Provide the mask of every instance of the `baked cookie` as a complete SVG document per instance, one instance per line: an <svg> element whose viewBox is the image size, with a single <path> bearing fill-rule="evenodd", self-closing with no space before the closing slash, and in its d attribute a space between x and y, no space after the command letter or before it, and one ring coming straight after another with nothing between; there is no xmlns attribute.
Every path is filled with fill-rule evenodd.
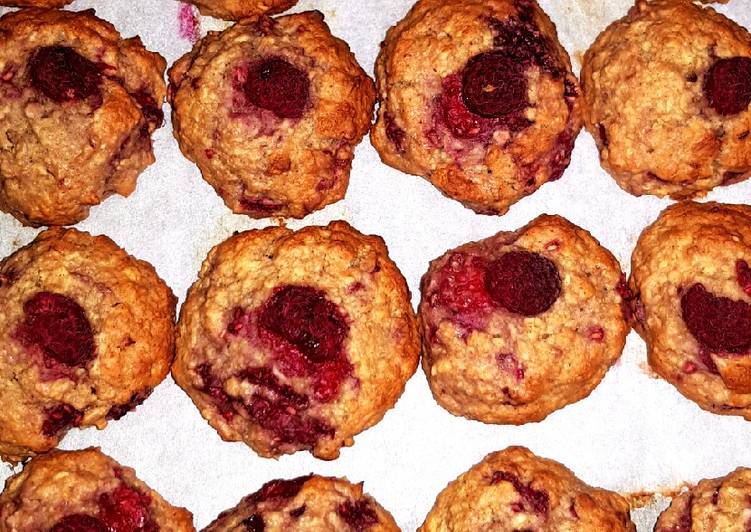
<svg viewBox="0 0 751 532"><path fill-rule="evenodd" d="M399 528L390 514L371 497L363 492L363 484L354 485L345 479L329 478L316 475L309 475L289 480L274 480L263 485L260 490L242 499L237 506L220 514L203 532L245 531L256 532L349 532L399 532Z"/></svg>
<svg viewBox="0 0 751 532"><path fill-rule="evenodd" d="M507 232L451 250L432 262L421 283L422 298L419 307L419 322L423 343L422 364L433 394L438 403L453 414L490 423L523 423L541 420L552 412L589 395L621 353L629 327L623 312L625 281L617 260L586 231L558 216L542 215L516 232Z"/></svg>
<svg viewBox="0 0 751 532"><path fill-rule="evenodd" d="M94 237L74 229L52 229L42 233L31 243L0 262L0 423L0 458L14 462L55 447L70 427L105 427L109 419L119 419L142 402L167 374L173 354L174 338L173 329L176 301L172 293L148 263L133 258L105 236Z"/></svg>
<svg viewBox="0 0 751 532"><path fill-rule="evenodd" d="M631 289L635 296L631 303L634 309L634 327L647 342L649 363L656 372L702 408L718 414L740 415L751 421L751 206L684 202L665 209L654 223L642 232L632 257Z"/></svg>
<svg viewBox="0 0 751 532"><path fill-rule="evenodd" d="M186 0L190 3L195 4L203 15L207 15L229 20L236 20L265 14L268 15L280 13L294 6L298 0Z"/></svg>
<svg viewBox="0 0 751 532"><path fill-rule="evenodd" d="M634 195L650 194L681 199L701 196L716 186L738 182L751 176L751 35L742 27L710 8L697 5L688 0L638 0L627 16L607 27L585 54L581 73L585 102L585 121L599 148L601 163L623 189Z"/></svg>
<svg viewBox="0 0 751 532"><path fill-rule="evenodd" d="M138 37L123 40L111 24L96 17L93 11L73 12L32 8L6 14L0 20L0 32L3 36L0 52L0 209L9 213L26 225L64 225L76 223L88 216L89 208L114 193L127 196L134 190L138 174L154 161L150 134L164 121L161 107L166 91L163 76L166 64L160 55L146 50Z"/></svg>
<svg viewBox="0 0 751 532"><path fill-rule="evenodd" d="M197 164L204 177L234 212L257 218L276 216L301 217L345 197L354 148L369 129L375 96L373 83L358 64L346 43L332 36L320 13L311 11L277 18L260 17L243 20L222 33L211 32L172 66L169 73L174 132L184 155Z"/></svg>
<svg viewBox="0 0 751 532"><path fill-rule="evenodd" d="M307 449L320 459L335 459L341 447L353 445L353 436L378 422L395 403L416 368L419 352L416 322L405 280L389 257L382 238L363 235L344 222L334 222L326 227L308 227L296 232L279 226L245 232L232 237L211 250L181 309L177 335L177 356L172 372L176 382L187 392L208 422L228 441L243 441L264 458Z"/></svg>
<svg viewBox="0 0 751 532"><path fill-rule="evenodd" d="M72 2L74 0L0 0L0 6L21 7L33 7L56 8L60 8Z"/></svg>
<svg viewBox="0 0 751 532"><path fill-rule="evenodd" d="M25 532L38 531L61 532L121 532L194 531L191 513L182 508L173 507L136 477L132 469L121 465L94 447L79 451L53 451L46 455L34 458L25 466L22 472L9 478L0 497L0 532Z"/></svg>
<svg viewBox="0 0 751 532"><path fill-rule="evenodd" d="M568 55L558 41L554 25L534 0L420 0L403 20L389 30L376 63L376 76L380 106L371 138L384 163L404 172L425 177L446 195L483 214L503 214L514 203L538 189L543 183L560 178L570 161L570 155L581 126L578 82L572 73Z"/></svg>
<svg viewBox="0 0 751 532"><path fill-rule="evenodd" d="M439 495L424 523L418 530L423 532L480 530L487 531L534 530L538 532L606 532L637 531L629 516L629 506L626 500L616 493L588 486L575 477L572 472L560 463L538 457L524 447L510 447L502 451L492 453L448 485Z"/></svg>

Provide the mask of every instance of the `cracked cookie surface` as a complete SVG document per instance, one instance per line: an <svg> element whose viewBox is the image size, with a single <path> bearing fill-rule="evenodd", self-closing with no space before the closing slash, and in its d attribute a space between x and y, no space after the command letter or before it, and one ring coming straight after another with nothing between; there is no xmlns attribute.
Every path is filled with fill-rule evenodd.
<svg viewBox="0 0 751 532"><path fill-rule="evenodd" d="M294 6L298 0L185 0L197 6L202 14L216 17L228 20L236 20L261 15L270 15L280 13Z"/></svg>

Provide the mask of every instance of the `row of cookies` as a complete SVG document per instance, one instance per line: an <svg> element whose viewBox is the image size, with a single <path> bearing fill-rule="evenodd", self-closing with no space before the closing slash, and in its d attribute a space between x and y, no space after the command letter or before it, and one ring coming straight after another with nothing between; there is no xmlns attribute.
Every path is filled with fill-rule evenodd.
<svg viewBox="0 0 751 532"><path fill-rule="evenodd" d="M0 457L13 462L52 449L70 427L103 426L139 405L171 370L175 380L224 440L244 442L265 458L309 449L317 458L332 459L361 432L377 423L396 403L417 366L422 338L422 365L436 401L453 414L490 423L520 424L538 420L589 395L620 355L631 325L646 339L651 366L682 393L710 412L751 418L751 206L685 202L669 207L643 232L634 251L631 276L628 284L616 259L586 231L558 216L541 215L523 228L457 247L432 262L422 281L418 316L413 310L407 285L380 237L363 235L343 221L294 231L280 226L238 233L211 249L183 305L174 334L175 298L151 266L128 255L111 240L70 229L50 229L0 263L0 439Z"/></svg>
<svg viewBox="0 0 751 532"><path fill-rule="evenodd" d="M376 98L380 104L370 139L385 163L407 173L425 176L446 195L483 214L503 214L513 204L564 173L583 122L596 139L603 165L626 191L685 199L702 195L716 186L739 182L751 174L751 35L741 26L712 10L685 0L638 1L626 17L607 28L585 54L580 87L551 21L533 0L463 0L459 2L419 0L403 20L388 31L375 66L377 89L343 41L332 35L319 12L246 18L222 32L211 32L169 69L169 91L164 84L165 60L145 50L137 38L122 40L112 26L89 13L26 9L0 18L5 38L0 49L0 96L4 105L0 182L0 208L29 225L68 225L87 217L89 208L115 192L126 196L134 190L138 174L154 160L150 135L162 123L164 94L172 105L173 131L181 149L234 212L254 217L301 217L345 197L355 147L370 129ZM259 2L269 10L280 3Z"/></svg>

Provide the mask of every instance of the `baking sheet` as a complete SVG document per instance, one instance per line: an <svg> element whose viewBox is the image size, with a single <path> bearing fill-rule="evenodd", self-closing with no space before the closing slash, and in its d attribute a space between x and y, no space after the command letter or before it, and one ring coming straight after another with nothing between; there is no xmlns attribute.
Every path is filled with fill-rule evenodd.
<svg viewBox="0 0 751 532"><path fill-rule="evenodd" d="M751 466L751 422L706 413L647 370L645 344L632 331L622 357L590 397L549 416L545 421L519 427L486 425L451 416L435 403L420 369L408 384L404 396L380 424L356 437L355 447L343 449L339 460L324 463L303 452L273 460L260 458L242 443L224 443L169 377L142 406L105 430L72 430L61 444L66 449L97 445L122 463L134 467L141 478L170 501L193 511L198 529L269 479L316 472L365 482L365 488L387 508L405 531L415 531L446 484L490 452L515 444L528 446L536 453L562 462L589 484L629 493L662 492L699 479L724 475L739 465ZM519 202L503 217L479 216L443 196L427 182L384 166L366 138L356 151L347 199L289 225L293 228L345 219L363 232L383 235L394 259L409 282L415 307L419 297L419 280L430 260L459 244L517 228L541 213L557 213L587 229L617 256L626 273L638 234L670 201L649 197L635 198L622 191L598 164L596 146L584 131L578 139L571 164L563 178ZM201 177L196 167L181 156L171 131L168 108L166 124L154 136L156 163L143 173L131 198L112 197L93 209L90 217L76 227L97 234L106 234L131 253L152 263L182 301L208 250L236 231L273 224L232 214ZM96 8L98 15L115 23L124 36L140 35L147 47L164 55L170 63L191 48L189 9L173 0L76 0L68 9ZM336 35L347 41L364 67L370 74L386 29L404 16L413 0L301 0L296 10L319 9ZM541 4L555 23L578 73L580 57L604 26L627 12L631 0L541 0ZM39 230L24 228L10 216L0 213L0 257L31 241ZM706 199L748 203L751 199L751 181L714 191ZM667 500L659 498L644 509L632 512L640 531L649 531ZM736 0L717 8L751 29L751 14L745 0ZM226 22L202 18L199 32L226 27ZM17 470L0 463L0 482Z"/></svg>

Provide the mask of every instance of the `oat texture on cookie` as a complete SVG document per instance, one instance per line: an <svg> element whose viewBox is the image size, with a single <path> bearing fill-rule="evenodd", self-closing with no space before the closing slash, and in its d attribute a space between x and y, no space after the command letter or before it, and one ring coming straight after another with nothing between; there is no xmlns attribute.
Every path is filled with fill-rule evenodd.
<svg viewBox="0 0 751 532"><path fill-rule="evenodd" d="M376 63L376 74L379 103L378 119L371 133L371 140L385 163L404 172L425 177L446 195L483 214L504 214L510 206L548 182L560 178L570 161L570 156L581 125L578 81L572 73L568 55L558 41L555 26L534 0L464 0L449 2L438 0L419 0L403 20L389 30Z"/></svg>
<svg viewBox="0 0 751 532"><path fill-rule="evenodd" d="M202 414L226 441L243 441L263 457L273 457L307 449L321 459L336 459L342 446L353 445L353 436L378 422L396 402L417 365L419 340L406 282L389 256L382 238L363 235L344 222L334 222L325 227L308 227L296 232L280 227L244 232L230 238L211 250L181 310L177 335L177 356L172 372L177 383L187 392Z"/></svg>
<svg viewBox="0 0 751 532"><path fill-rule="evenodd" d="M582 68L582 86L584 93L586 126L596 141L602 165L623 189L635 195L648 194L683 199L702 196L717 186L728 185L747 179L751 174L751 35L745 28L708 7L703 7L686 0L638 0L625 17L615 22L601 33L585 55Z"/></svg>
<svg viewBox="0 0 751 532"><path fill-rule="evenodd" d="M238 20L255 16L277 14L287 10L294 6L298 0L186 0L197 6L203 15L208 15L228 20Z"/></svg>
<svg viewBox="0 0 751 532"><path fill-rule="evenodd" d="M632 257L631 288L634 326L647 343L649 363L656 372L702 408L718 414L739 415L751 420L751 206L685 202L666 208L654 223L642 232Z"/></svg>
<svg viewBox="0 0 751 532"><path fill-rule="evenodd" d="M182 508L172 506L157 493L137 478L133 469L121 465L98 449L90 448L78 451L53 451L43 456L36 457L26 464L21 472L9 478L0 497L0 532L33 531L65 532L194 532L191 513Z"/></svg>
<svg viewBox="0 0 751 532"><path fill-rule="evenodd" d="M221 33L211 32L171 68L169 73L174 132L183 154L197 164L203 176L234 212L257 218L274 217L300 217L343 198L347 189L354 148L369 130L375 97L373 82L361 68L345 43L332 35L320 12L306 12L274 18L263 16L243 20Z"/></svg>
<svg viewBox="0 0 751 532"><path fill-rule="evenodd" d="M439 404L454 414L490 423L523 423L541 420L552 412L589 395L621 353L629 327L624 311L628 298L626 284L617 260L586 231L560 217L544 215L515 232L506 232L450 250L432 262L421 283L422 296L419 308L419 321L423 345L422 364L433 394Z"/></svg>
<svg viewBox="0 0 751 532"><path fill-rule="evenodd" d="M70 427L105 427L108 421L119 419L146 399L167 374L174 352L174 323L176 298L150 265L129 255L107 237L97 237L72 229L52 229L42 233L31 243L0 262L0 371L0 458L14 462L55 447Z"/></svg>
<svg viewBox="0 0 751 532"><path fill-rule="evenodd" d="M127 196L135 189L137 176L154 161L151 135L163 122L162 104L167 90L163 78L166 62L159 54L147 51L138 37L123 39L111 24L96 17L93 10L73 12L31 8L6 14L0 20L0 31L3 36L0 60L0 208L27 225L70 225L87 218L90 208L114 193Z"/></svg>

